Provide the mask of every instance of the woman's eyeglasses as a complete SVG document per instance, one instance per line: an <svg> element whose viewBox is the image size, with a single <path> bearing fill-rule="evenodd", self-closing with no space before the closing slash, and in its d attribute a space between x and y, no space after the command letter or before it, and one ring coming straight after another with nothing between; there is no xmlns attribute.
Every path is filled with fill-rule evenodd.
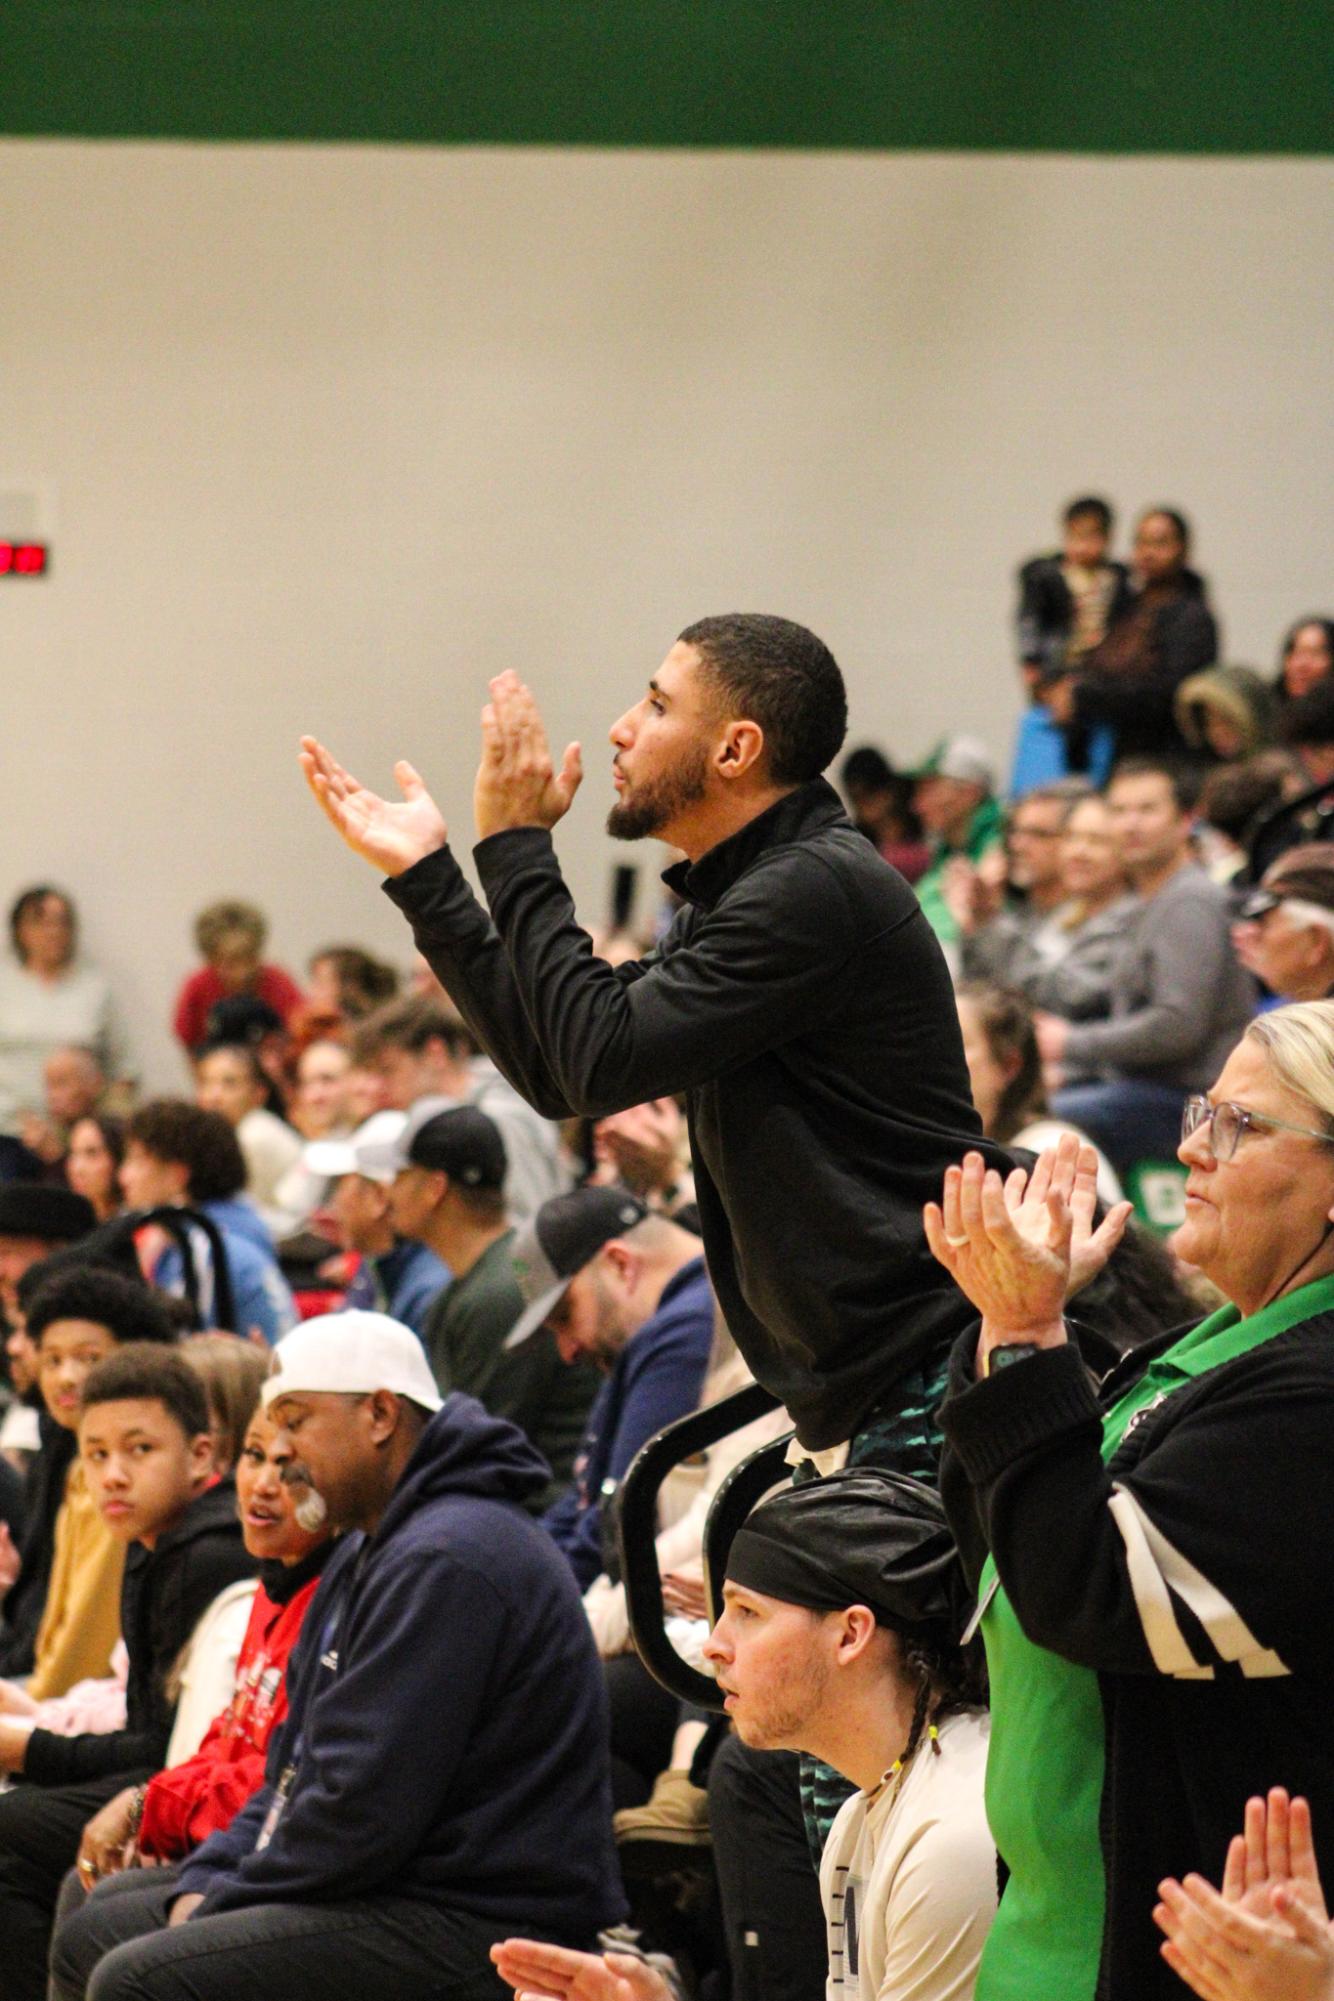
<svg viewBox="0 0 1334 2001"><path fill-rule="evenodd" d="M1212 1105L1205 1095L1193 1095L1187 1099L1183 1109L1181 1133L1183 1143L1203 1127L1209 1126L1208 1145L1215 1160L1222 1164L1231 1160L1244 1133L1258 1129L1276 1129L1314 1138L1327 1144L1334 1140L1334 1134L1296 1126L1255 1112L1231 1102Z"/></svg>

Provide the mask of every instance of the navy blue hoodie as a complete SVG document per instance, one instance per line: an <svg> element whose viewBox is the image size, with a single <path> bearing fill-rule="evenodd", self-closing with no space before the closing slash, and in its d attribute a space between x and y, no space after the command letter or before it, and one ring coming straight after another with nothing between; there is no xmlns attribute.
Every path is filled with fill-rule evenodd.
<svg viewBox="0 0 1334 2001"><path fill-rule="evenodd" d="M179 1890L205 1894L197 1918L264 1903L342 1900L389 1889L514 1930L584 1946L624 1912L612 1836L607 1720L602 1672L569 1564L523 1506L550 1478L546 1466L517 1427L488 1415L475 1400L455 1393L428 1425L373 1537L348 1537L325 1573L288 1669L289 1716L270 1749L267 1784L228 1828L206 1842L185 1867Z"/></svg>

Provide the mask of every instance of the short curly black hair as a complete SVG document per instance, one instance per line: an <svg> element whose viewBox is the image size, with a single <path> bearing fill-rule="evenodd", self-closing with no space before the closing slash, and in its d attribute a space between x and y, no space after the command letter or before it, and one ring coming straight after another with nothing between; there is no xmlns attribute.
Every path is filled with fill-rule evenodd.
<svg viewBox="0 0 1334 2001"><path fill-rule="evenodd" d="M150 1286L111 1270L86 1264L67 1267L47 1277L36 1291L27 1307L26 1326L29 1337L37 1344L48 1327L57 1322L71 1320L86 1321L105 1327L117 1342L140 1341L171 1345L177 1339L174 1321L156 1293Z"/></svg>
<svg viewBox="0 0 1334 2001"><path fill-rule="evenodd" d="M220 1113L207 1111L182 1099L162 1098L147 1102L131 1116L126 1131L126 1145L136 1143L157 1160L185 1165L189 1173L188 1194L194 1202L225 1199L240 1193L247 1183L246 1163L233 1128Z"/></svg>
<svg viewBox="0 0 1334 2001"><path fill-rule="evenodd" d="M842 675L829 648L804 626L769 614L731 613L698 620L680 633L679 641L697 649L705 676L721 708L758 724L763 732L769 779L777 786L794 786L817 778L834 760L842 746L847 728L847 698Z"/></svg>

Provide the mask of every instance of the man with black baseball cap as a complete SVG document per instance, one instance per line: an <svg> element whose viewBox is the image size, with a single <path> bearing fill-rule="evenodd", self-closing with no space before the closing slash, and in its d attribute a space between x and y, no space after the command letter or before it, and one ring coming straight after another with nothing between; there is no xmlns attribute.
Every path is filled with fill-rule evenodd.
<svg viewBox="0 0 1334 2001"><path fill-rule="evenodd" d="M605 1375L576 1454L574 1487L543 1518L568 1559L582 1590L604 1569L602 1504L611 1497L639 1448L660 1429L696 1407L711 1348L715 1310L699 1239L665 1216L652 1213L628 1191L613 1187L586 1187L549 1199L513 1245L513 1260L526 1305L505 1345L512 1354L553 1335L561 1359L572 1365L590 1362Z"/></svg>
<svg viewBox="0 0 1334 2001"><path fill-rule="evenodd" d="M724 1609L705 1648L740 1740L757 1751L807 1750L841 1770L861 1788L839 1811L819 1871L828 1949L827 1996L868 2001L959 2001L970 1995L996 1904L996 1859L982 1801L988 1735L978 1663L958 1643L969 1608L966 1586L937 1494L921 1484L883 1469L860 1466L782 1492L752 1512L727 1555ZM787 1886L758 1867L733 1871L720 1851L718 1862L735 1993L787 1992L773 1959L781 1927L771 1923ZM505 1941L492 1955L512 1986L553 1996L616 1997L614 1978L602 1988L590 1959L523 1941ZM637 1968L628 1985L644 2001L668 2001L670 1988ZM625 1963L608 1960L607 1974L625 1978ZM743 1847L754 1829L737 1829Z"/></svg>
<svg viewBox="0 0 1334 2001"><path fill-rule="evenodd" d="M505 1207L506 1149L496 1123L479 1109L428 1098L417 1101L396 1140L363 1151L361 1172L393 1174L389 1208L396 1234L425 1243L454 1275L424 1316L422 1336L440 1392L463 1391L520 1427L552 1468L552 1486L536 1499L544 1509L568 1486L576 1448L598 1385L592 1369L564 1370L549 1334L514 1351L505 1342L525 1306L510 1256L514 1237Z"/></svg>

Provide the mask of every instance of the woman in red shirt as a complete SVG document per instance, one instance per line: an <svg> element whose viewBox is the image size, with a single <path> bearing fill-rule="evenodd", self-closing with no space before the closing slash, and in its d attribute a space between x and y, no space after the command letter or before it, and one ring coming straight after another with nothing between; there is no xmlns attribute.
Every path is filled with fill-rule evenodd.
<svg viewBox="0 0 1334 2001"><path fill-rule="evenodd" d="M127 1788L102 1807L85 1828L77 1867L84 1887L134 1861L174 1861L228 1823L261 1785L269 1736L286 1714L286 1665L331 1546L320 1530L303 1529L295 1516L301 1493L280 1477L291 1452L276 1452L277 1427L262 1409L255 1410L234 1472L245 1548L259 1560L260 1580L238 1661L233 1699L211 1724L195 1756L156 1775L146 1786Z"/></svg>

